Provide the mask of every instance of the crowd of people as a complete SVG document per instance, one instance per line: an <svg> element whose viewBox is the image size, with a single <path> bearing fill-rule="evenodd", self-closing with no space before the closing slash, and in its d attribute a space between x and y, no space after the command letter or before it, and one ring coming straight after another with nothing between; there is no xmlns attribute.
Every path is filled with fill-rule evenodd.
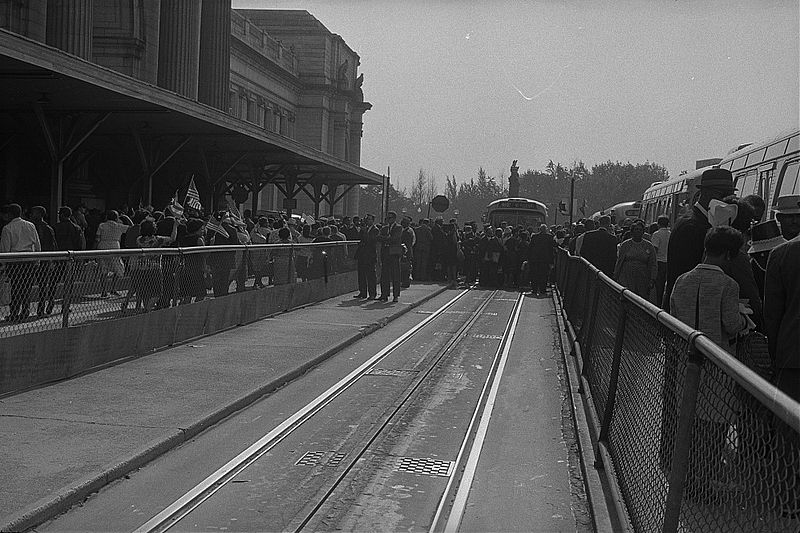
<svg viewBox="0 0 800 533"><path fill-rule="evenodd" d="M800 274L800 196L781 197L774 208L776 218L764 221L765 203L758 195L737 199L730 171L712 168L701 175L693 207L672 229L665 215L649 226L639 218L614 225L609 216L579 220L573 225L526 227L500 222L498 226L468 222L460 226L455 219L413 220L390 211L382 222L371 215L322 220L278 214L253 218L250 211L223 210L205 218L185 213L173 203L163 210L143 209L100 212L96 210L60 208L56 225L49 226L45 207L33 206L25 216L17 203L4 206L0 252L214 246L225 245L358 241L354 258L358 266L358 298L398 302L402 289L414 282L433 282L526 290L537 296L545 296L557 248L584 258L625 287L665 309L689 325L695 325L725 349L733 352L736 338L749 331L762 331L768 338L776 385L800 400ZM110 256L101 258L101 297L118 295L117 284L127 274L131 282L121 307L124 311L135 296L137 308L148 309L202 300L210 288L215 296L227 295L233 282L240 293L249 277L255 277L254 287L290 282L292 277L308 280L314 257L300 253L290 265L286 256L252 253L245 262L228 253L185 257L179 272L174 257L124 259ZM4 265L11 292L9 322L27 319L30 288L35 282L39 287L37 317L53 313L55 286L66 275L63 265L22 261Z"/></svg>
<svg viewBox="0 0 800 533"><path fill-rule="evenodd" d="M177 247L232 246L248 244L281 244L357 240L357 230L348 216L340 221L290 217L278 214L253 218L248 209L242 215L234 208L217 211L208 217L171 203L162 210L147 208L100 211L79 206L74 209L64 206L59 209L58 222L51 226L47 221L47 209L36 205L26 211L18 204L11 203L0 208L1 222L0 253L164 248ZM253 251L246 253L192 253L179 258L170 255L148 254L125 256L104 254L94 260L100 275L97 282L99 298L119 298L123 313L133 301L136 309L144 311L204 300L210 289L215 297L227 295L233 285L238 293L244 291L247 280L253 278L255 288L292 282L292 276L305 280L321 275L322 255L311 251L297 252L291 262L286 251ZM21 261L15 260L0 264L0 279L9 314L3 320L14 323L27 321L33 314L30 303L33 287L38 288L35 319L46 317L53 313L61 285L61 313L65 312L66 276L77 277L73 266L64 260ZM124 279L126 290L120 291Z"/></svg>
<svg viewBox="0 0 800 533"><path fill-rule="evenodd" d="M455 218L446 222L440 217L433 221L422 219L415 223L410 217L404 217L399 221L396 213L390 211L382 224L377 224L374 215L368 214L355 222L361 227L358 234L359 246L357 252L359 275L359 293L354 297L388 301L391 292L392 301L398 301L401 289L410 286L411 280L418 282L434 281L447 283L450 287L467 286L477 282L479 286L495 288L525 289L529 286L535 295L545 296L556 246L564 242L563 230L559 228L555 233L546 225L531 227L515 226L502 221L497 228L487 224L479 225L471 221L459 227ZM377 293L379 276L381 293Z"/></svg>
<svg viewBox="0 0 800 533"><path fill-rule="evenodd" d="M394 211L379 225L371 214L355 224L358 229L359 298L398 301L400 290L413 280L445 282L453 286L477 283L481 286L530 290L533 295L545 295L557 248L584 258L624 287L668 311L688 325L701 330L727 351L735 354L737 340L753 331L766 335L772 368L765 371L779 388L800 402L800 215L800 196L780 197L773 209L776 218L764 220L765 202L760 196L736 197L732 174L725 169L710 169L700 179L694 205L670 228L670 218L661 215L651 226L640 219L626 220L615 226L609 216L578 220L574 225L525 227L502 223L497 227L469 222L459 227L455 219L413 222L408 216L399 221ZM381 281L378 295L376 277Z"/></svg>

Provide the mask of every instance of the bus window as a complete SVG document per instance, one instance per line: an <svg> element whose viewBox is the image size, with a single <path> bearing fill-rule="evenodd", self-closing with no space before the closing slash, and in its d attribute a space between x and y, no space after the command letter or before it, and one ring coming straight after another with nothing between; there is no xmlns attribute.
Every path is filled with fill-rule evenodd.
<svg viewBox="0 0 800 533"><path fill-rule="evenodd" d="M764 156L766 152L766 148L764 148L751 153L750 153L747 158L746 166L751 166L760 163L764 160Z"/></svg>
<svg viewBox="0 0 800 533"><path fill-rule="evenodd" d="M796 135L790 138L785 153L789 154L800 151L800 135Z"/></svg>
<svg viewBox="0 0 800 533"><path fill-rule="evenodd" d="M769 160L783 155L788 144L788 140L784 140L767 147L766 153L765 160Z"/></svg>
<svg viewBox="0 0 800 533"><path fill-rule="evenodd" d="M741 197L757 193L757 181L758 175L756 170L752 170L744 175L737 177L736 182L738 195Z"/></svg>
<svg viewBox="0 0 800 533"><path fill-rule="evenodd" d="M731 167L731 171L740 170L738 169L744 168L746 161L746 156L741 156L743 157L736 158L733 162L733 166Z"/></svg>
<svg viewBox="0 0 800 533"><path fill-rule="evenodd" d="M800 170L800 161L795 161L788 164L784 171L779 192L778 197L794 195L800 195L800 180L798 174Z"/></svg>
<svg viewBox="0 0 800 533"><path fill-rule="evenodd" d="M733 162L734 161L730 161L719 167L721 168L731 170L731 169Z"/></svg>

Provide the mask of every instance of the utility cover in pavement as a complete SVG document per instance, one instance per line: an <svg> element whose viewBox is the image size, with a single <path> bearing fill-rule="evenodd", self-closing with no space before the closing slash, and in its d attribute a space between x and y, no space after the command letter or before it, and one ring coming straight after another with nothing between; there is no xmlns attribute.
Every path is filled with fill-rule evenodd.
<svg viewBox="0 0 800 533"><path fill-rule="evenodd" d="M396 462L395 470L398 471L424 475L428 475L445 477L449 477L452 473L454 466L454 462L426 458L399 457Z"/></svg>
<svg viewBox="0 0 800 533"><path fill-rule="evenodd" d="M308 451L294 464L297 466L316 466L320 464L331 467L335 467L339 465L346 455L345 453L330 451Z"/></svg>

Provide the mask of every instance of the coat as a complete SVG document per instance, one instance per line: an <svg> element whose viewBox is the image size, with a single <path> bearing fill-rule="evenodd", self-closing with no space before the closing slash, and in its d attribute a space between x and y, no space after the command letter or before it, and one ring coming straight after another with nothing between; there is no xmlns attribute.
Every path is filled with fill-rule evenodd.
<svg viewBox="0 0 800 533"><path fill-rule="evenodd" d="M729 353L735 354L735 344L731 344L737 333L746 327L746 319L739 312L738 302L739 290L738 285L717 266L701 264L678 278L670 295L672 315L693 328L699 330ZM697 401L697 416L703 420L730 423L734 422L740 406L731 384L733 380L722 373L706 369L702 372ZM724 381L720 383L721 374Z"/></svg>
<svg viewBox="0 0 800 533"><path fill-rule="evenodd" d="M527 260L531 263L543 263L552 264L554 261L554 250L555 242L552 235L545 233L536 233L531 236L527 252Z"/></svg>
<svg viewBox="0 0 800 533"><path fill-rule="evenodd" d="M356 258L360 264L366 264L375 263L377 259L378 228L374 224L368 227L362 227L359 236L359 243L355 255Z"/></svg>
<svg viewBox="0 0 800 533"><path fill-rule="evenodd" d="M706 233L711 227L706 215L695 206L690 215L685 216L678 220L673 229L668 244L668 259L664 297L662 307L669 312L670 308L670 295L675 282L679 276L691 270L701 262L704 252L704 241Z"/></svg>
<svg viewBox="0 0 800 533"><path fill-rule="evenodd" d="M769 350L776 368L781 369L785 368L800 369L800 236L771 250L769 257L765 277L764 304L764 317L765 331L769 341Z"/></svg>
<svg viewBox="0 0 800 533"><path fill-rule="evenodd" d="M583 241L580 251L580 256L583 257L597 268L610 277L613 276L617 253L617 238L604 229L596 229L583 234Z"/></svg>

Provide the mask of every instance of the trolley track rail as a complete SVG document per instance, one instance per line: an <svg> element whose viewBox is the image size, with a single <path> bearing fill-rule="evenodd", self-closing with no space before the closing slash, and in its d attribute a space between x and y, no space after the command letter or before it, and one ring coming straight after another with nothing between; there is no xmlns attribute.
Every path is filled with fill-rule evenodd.
<svg viewBox="0 0 800 533"><path fill-rule="evenodd" d="M135 530L138 533L167 531L200 506L240 473L253 464L320 411L421 330L443 315L468 293L468 290L460 293L408 331L396 339L314 400L306 405L205 479L147 522ZM428 375L436 365L458 342L497 293L495 290L488 295L470 317L436 354L433 362L421 374ZM297 522L297 529L303 528L346 474L345 471L317 504L313 506L313 512ZM419 377L394 411L393 416L422 382L424 376ZM381 430L390 422L391 416L381 426ZM380 432L380 429L369 440L371 443ZM369 446L367 442L359 454Z"/></svg>

